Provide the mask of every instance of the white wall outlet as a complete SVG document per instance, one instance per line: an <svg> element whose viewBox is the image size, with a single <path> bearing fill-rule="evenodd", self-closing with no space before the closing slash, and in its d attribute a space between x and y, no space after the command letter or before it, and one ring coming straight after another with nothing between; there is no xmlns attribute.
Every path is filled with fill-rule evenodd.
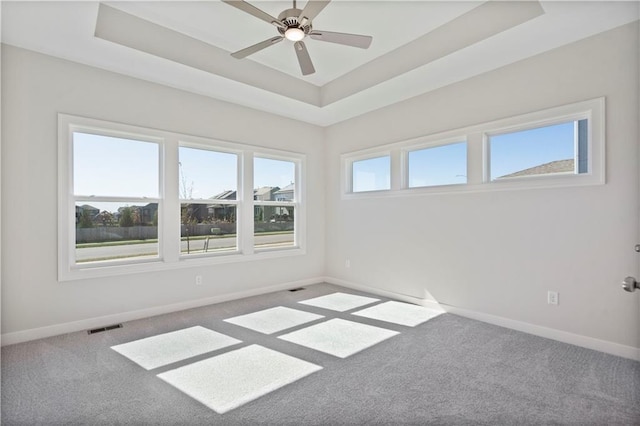
<svg viewBox="0 0 640 426"><path fill-rule="evenodd" d="M345 268L350 268L351 266L351 264L350 259L346 259L345 262Z"/></svg>
<svg viewBox="0 0 640 426"><path fill-rule="evenodd" d="M202 285L203 281L203 279L201 275L196 275L195 278L195 284L198 285Z"/></svg>
<svg viewBox="0 0 640 426"><path fill-rule="evenodd" d="M548 291L548 304L554 305L558 305L559 303L559 296L558 292L554 291Z"/></svg>

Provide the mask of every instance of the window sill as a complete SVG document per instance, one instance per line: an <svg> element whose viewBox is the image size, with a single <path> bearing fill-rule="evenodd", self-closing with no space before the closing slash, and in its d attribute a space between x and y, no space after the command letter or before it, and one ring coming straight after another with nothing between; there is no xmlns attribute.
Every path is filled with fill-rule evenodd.
<svg viewBox="0 0 640 426"><path fill-rule="evenodd" d="M190 258L181 257L178 261L168 262L158 258L144 262L96 265L91 267L87 264L64 271L59 271L58 278L59 282L137 274L200 267L208 267L223 264L238 263L278 258L305 255L307 250L297 247L281 249L268 249L250 254L235 253L224 255L205 256Z"/></svg>
<svg viewBox="0 0 640 426"><path fill-rule="evenodd" d="M551 176L537 176L507 179L475 184L457 184L425 187L407 188L395 190L385 191L350 193L342 193L342 200L352 200L372 198L399 197L438 195L500 191L535 189L548 189L568 187L603 185L605 181L597 176L586 174L577 175L573 174L563 175L557 175Z"/></svg>

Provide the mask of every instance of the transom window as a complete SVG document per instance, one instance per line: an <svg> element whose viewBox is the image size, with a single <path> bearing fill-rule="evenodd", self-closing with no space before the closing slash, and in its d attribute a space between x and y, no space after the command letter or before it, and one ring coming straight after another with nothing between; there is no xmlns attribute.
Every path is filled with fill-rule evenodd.
<svg viewBox="0 0 640 426"><path fill-rule="evenodd" d="M412 188L443 185L462 184L467 183L467 146L466 142L459 142L437 146L416 150L408 151L408 187Z"/></svg>
<svg viewBox="0 0 640 426"><path fill-rule="evenodd" d="M342 170L341 182L343 198L381 197L403 195L418 195L453 192L466 192L604 184L605 177L605 99L598 98L444 132L349 153L341 154Z"/></svg>
<svg viewBox="0 0 640 426"><path fill-rule="evenodd" d="M390 169L391 167L389 155L357 160L352 162L352 192L362 192L388 190L390 189Z"/></svg>
<svg viewBox="0 0 640 426"><path fill-rule="evenodd" d="M488 135L487 141L490 158L489 162L490 180L495 180L557 174L576 174L588 172L588 142L587 137L588 119L581 119L527 129Z"/></svg>

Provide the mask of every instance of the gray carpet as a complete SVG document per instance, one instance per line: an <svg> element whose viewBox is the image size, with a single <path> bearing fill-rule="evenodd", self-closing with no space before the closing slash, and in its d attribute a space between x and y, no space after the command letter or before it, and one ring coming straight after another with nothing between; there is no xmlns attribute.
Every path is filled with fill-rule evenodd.
<svg viewBox="0 0 640 426"><path fill-rule="evenodd" d="M1 420L3 425L116 425L243 425L266 424L316 425L367 424L489 424L493 425L534 424L627 425L640 424L640 363L448 314L441 315L415 327L396 325L351 315L356 310L337 312L297 303L302 300L338 291L369 296L364 293L320 283L298 292L284 291L126 323L123 328L92 335L80 332L2 348ZM321 370L224 414L219 414L159 379L156 374L230 351L226 348L167 366L148 371L112 350L111 346L198 325L243 341L238 347L256 344L322 366ZM397 331L401 333L344 360L276 338L310 324L268 335L228 323L224 319L276 306L283 306L323 315L325 319L340 318Z"/></svg>

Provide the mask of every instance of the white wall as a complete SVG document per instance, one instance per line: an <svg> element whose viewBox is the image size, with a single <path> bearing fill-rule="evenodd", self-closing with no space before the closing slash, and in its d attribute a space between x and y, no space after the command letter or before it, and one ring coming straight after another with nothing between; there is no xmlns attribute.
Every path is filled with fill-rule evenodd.
<svg viewBox="0 0 640 426"><path fill-rule="evenodd" d="M626 347L640 348L640 295L622 292L619 283L624 276L638 274L638 256L632 249L638 238L638 71L638 27L635 23L325 129L8 46L2 47L2 333L15 341L86 326L93 319L130 318L164 308L175 309L236 294L264 291L286 282L304 282L322 276L371 289L421 298L426 295L452 308L601 340ZM308 157L308 255L299 257L62 283L56 282L57 113L60 112L305 153ZM339 154L601 96L607 99L607 184L601 186L353 200L340 200ZM560 306L546 305L546 290L560 291ZM194 286L195 274L203 274L205 285ZM308 134L307 142L282 135ZM348 257L352 268L344 268Z"/></svg>
<svg viewBox="0 0 640 426"><path fill-rule="evenodd" d="M632 250L638 239L638 122L639 106L638 27L637 22L579 42L327 128L327 217L326 274L334 280L420 298L427 296L462 312L505 319L504 323L522 323L612 343L633 350L640 347L640 295L623 292L619 284L625 276L638 274L638 255ZM599 186L341 200L340 195L340 154L584 100L606 96L607 184ZM546 303L547 290L558 290L561 302L557 307ZM345 259L351 259L351 268L345 268Z"/></svg>
<svg viewBox="0 0 640 426"><path fill-rule="evenodd" d="M163 307L184 307L232 294L266 291L272 286L316 280L324 275L324 226L323 129L314 126L47 56L9 46L2 46L2 256L2 334L14 341L86 326L96 317L100 321L154 313ZM57 116L59 112L105 120L303 153L307 155L308 214L307 255L198 268L79 281L57 282ZM196 274L203 274L204 284L196 287L193 279Z"/></svg>

